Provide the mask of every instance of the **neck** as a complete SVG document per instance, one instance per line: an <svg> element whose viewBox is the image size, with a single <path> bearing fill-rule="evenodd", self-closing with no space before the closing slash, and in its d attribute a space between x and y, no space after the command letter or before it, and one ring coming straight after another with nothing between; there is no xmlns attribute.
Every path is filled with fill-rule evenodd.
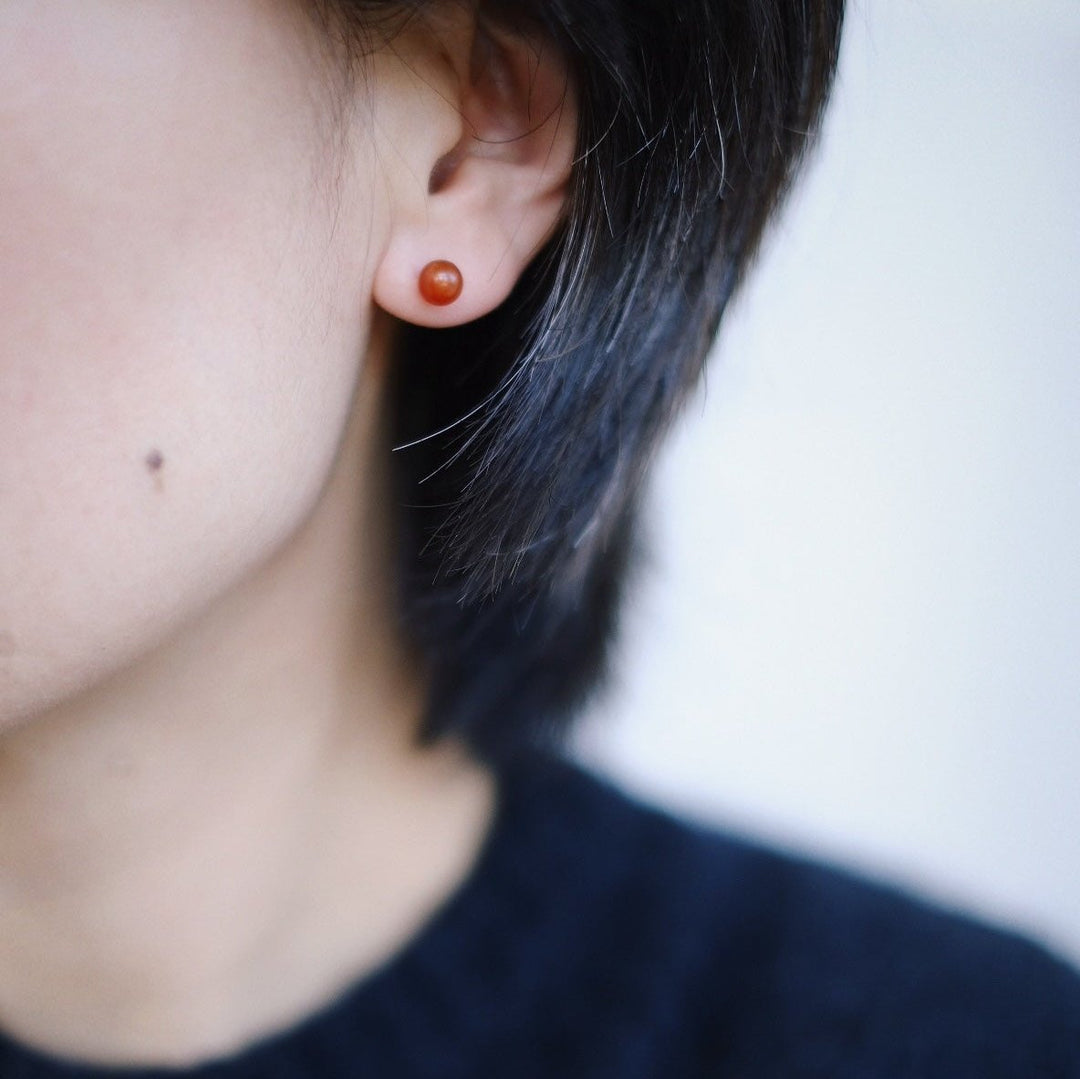
<svg viewBox="0 0 1080 1079"><path fill-rule="evenodd" d="M354 481L371 440L353 430L333 479L309 521L272 560L136 666L0 738L0 1027L31 1045L65 1056L111 1064L187 1064L221 1055L296 1021L386 959L410 937L467 873L488 823L492 804L491 779L452 744L421 751L413 738L424 692L397 637L379 542L356 541L374 532L362 509L378 503Z"/></svg>

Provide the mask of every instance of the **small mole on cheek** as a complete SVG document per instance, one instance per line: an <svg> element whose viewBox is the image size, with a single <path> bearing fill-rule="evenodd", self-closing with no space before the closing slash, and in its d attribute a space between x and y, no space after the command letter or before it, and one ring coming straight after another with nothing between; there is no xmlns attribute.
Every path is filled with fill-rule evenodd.
<svg viewBox="0 0 1080 1079"><path fill-rule="evenodd" d="M159 449L155 448L150 450L144 458L144 462L147 469L154 478L156 489L160 491L163 489L162 471L165 461L163 454Z"/></svg>

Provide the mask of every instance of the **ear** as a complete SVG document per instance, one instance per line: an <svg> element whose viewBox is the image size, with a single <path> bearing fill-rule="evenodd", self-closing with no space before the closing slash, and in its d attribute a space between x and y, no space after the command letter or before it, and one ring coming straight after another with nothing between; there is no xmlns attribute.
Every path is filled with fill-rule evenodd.
<svg viewBox="0 0 1080 1079"><path fill-rule="evenodd" d="M454 5L456 25L408 27L412 39L406 48L396 47L394 59L407 64L412 83L405 108L395 108L396 130L388 133L394 142L387 187L392 204L386 247L375 271L373 300L388 313L419 326L444 327L471 321L493 310L507 298L522 272L557 227L563 215L576 143L576 106L565 62L555 47L525 32L485 26L475 13ZM435 260L449 260L460 269L464 285L457 299L445 306L432 305L422 296L418 282L424 266Z"/></svg>

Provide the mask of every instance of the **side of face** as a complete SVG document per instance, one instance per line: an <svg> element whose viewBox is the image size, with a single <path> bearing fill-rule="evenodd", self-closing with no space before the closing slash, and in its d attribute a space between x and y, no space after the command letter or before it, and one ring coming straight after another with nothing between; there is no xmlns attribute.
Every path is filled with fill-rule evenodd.
<svg viewBox="0 0 1080 1079"><path fill-rule="evenodd" d="M0 599L0 726L50 708L131 664L268 562L308 518L327 489L353 491L352 482L332 485L351 417L374 415L384 358L379 347L393 318L440 328L477 318L501 303L562 218L576 145L576 105L563 56L520 31L485 24L469 5L434 0L351 68L314 17L311 0L0 0ZM452 306L431 306L417 288L423 265L449 256L461 267L466 285Z"/></svg>
<svg viewBox="0 0 1080 1079"><path fill-rule="evenodd" d="M356 181L344 195L328 162L328 100L334 92L325 51L299 5L283 0L141 0L137 3L0 0L0 610L0 726L44 709L128 663L208 603L281 544L311 509L327 476L349 414L371 317L362 301L385 239L386 206L375 153L350 155Z"/></svg>

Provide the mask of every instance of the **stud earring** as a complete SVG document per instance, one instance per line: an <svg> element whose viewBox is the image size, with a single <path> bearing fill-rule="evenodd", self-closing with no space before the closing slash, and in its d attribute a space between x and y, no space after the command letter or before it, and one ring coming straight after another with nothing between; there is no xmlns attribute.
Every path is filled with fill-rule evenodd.
<svg viewBox="0 0 1080 1079"><path fill-rule="evenodd" d="M454 302L461 293L463 286L462 274L455 264L446 260L435 260L428 263L422 270L419 276L419 290L425 301L436 306L444 306Z"/></svg>

